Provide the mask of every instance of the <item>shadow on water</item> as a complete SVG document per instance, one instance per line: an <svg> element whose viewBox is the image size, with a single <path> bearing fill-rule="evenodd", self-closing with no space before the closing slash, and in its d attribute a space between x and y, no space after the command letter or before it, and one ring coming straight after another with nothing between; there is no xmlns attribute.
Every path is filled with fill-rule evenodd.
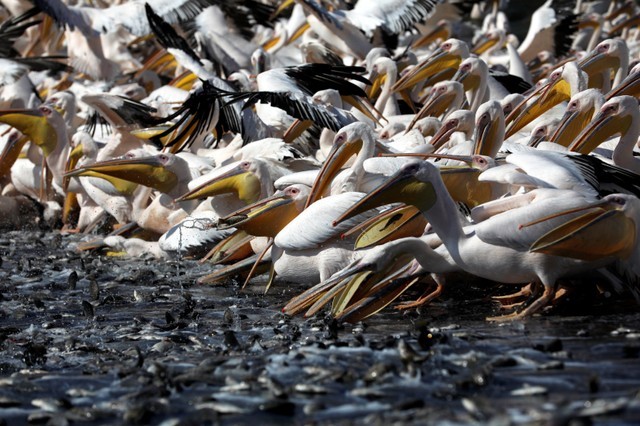
<svg viewBox="0 0 640 426"><path fill-rule="evenodd" d="M517 323L489 324L483 318L497 313L478 283L460 283L432 305L405 314L389 309L357 325L341 324L321 316L308 319L286 317L279 311L287 300L302 290L301 286L279 284L265 296L259 283L242 293L237 282L221 286L194 285L195 279L210 269L193 261L163 262L78 254L65 248L78 237L26 232L0 236L0 418L7 424L148 424L266 423L413 423L636 424L640 419L640 338L638 309L623 301L588 299L558 306L549 313Z"/></svg>

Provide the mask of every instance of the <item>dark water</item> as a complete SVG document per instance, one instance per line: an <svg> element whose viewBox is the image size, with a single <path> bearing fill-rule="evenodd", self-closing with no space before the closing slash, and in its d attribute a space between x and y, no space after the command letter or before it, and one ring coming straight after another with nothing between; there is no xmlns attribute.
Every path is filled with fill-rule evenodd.
<svg viewBox="0 0 640 426"><path fill-rule="evenodd" d="M5 233L0 240L0 416L6 424L245 424L349 424L434 423L457 424L638 424L640 420L640 338L638 310L622 300L595 301L593 306L565 306L526 321L498 325L485 322L485 316L497 313L482 291L461 284L428 307L405 314L388 309L363 323L341 325L320 316L308 320L283 316L279 309L303 287L278 284L265 296L259 283L242 293L237 283L214 287L195 285L195 279L211 268L188 260L164 263L148 260L124 260L96 254L81 256L65 248L78 237L39 233Z"/></svg>

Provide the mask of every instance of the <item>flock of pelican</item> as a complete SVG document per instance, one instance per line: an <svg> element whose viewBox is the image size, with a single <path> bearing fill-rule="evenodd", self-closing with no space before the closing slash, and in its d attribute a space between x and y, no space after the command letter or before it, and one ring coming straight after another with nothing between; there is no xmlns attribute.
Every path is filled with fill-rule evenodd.
<svg viewBox="0 0 640 426"><path fill-rule="evenodd" d="M325 308L342 321L359 321L390 305L410 288L421 288L420 298L395 303L395 309L411 309L428 303L441 294L452 271L518 287L512 294L496 296L502 311L494 320L519 319L535 313L589 282L640 298L640 158L640 63L640 8L633 2L615 0L538 2L526 33L512 34L521 23L509 23L512 5L503 0L230 0L1 0L3 19L0 29L0 173L1 203L15 205L14 217L20 217L19 199L38 203L45 217L64 231L95 235L77 247L79 251L106 247L130 256L193 257L219 266L198 281L211 284L239 275L246 281L268 273L267 285L297 281L309 287L284 306L284 313L312 315ZM95 241L96 232L109 233Z"/></svg>

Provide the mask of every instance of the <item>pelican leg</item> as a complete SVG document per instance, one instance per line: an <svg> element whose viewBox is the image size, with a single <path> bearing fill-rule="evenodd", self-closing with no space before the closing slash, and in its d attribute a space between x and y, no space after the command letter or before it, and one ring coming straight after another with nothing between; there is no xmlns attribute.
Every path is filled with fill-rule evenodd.
<svg viewBox="0 0 640 426"><path fill-rule="evenodd" d="M497 322L508 321L525 318L537 312L552 301L554 299L555 291L555 287L553 286L544 285L544 292L538 297L528 306L522 310L505 315L487 318L488 321L493 321Z"/></svg>
<svg viewBox="0 0 640 426"><path fill-rule="evenodd" d="M533 294L531 286L531 282L518 291L510 294L498 296L493 296L492 299L498 302L503 306L508 306L513 304L517 304L521 303L521 299L530 297Z"/></svg>
<svg viewBox="0 0 640 426"><path fill-rule="evenodd" d="M437 287L431 291L425 291L421 297L414 301L409 301L400 303L394 307L397 310L403 310L408 309L417 308L426 304L430 302L441 295L444 289L445 282L443 277L432 273L432 277Z"/></svg>

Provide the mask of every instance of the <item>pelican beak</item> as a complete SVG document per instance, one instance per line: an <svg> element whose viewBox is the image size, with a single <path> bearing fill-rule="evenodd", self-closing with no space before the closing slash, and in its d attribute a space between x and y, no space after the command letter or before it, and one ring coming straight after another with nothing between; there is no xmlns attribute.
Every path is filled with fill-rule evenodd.
<svg viewBox="0 0 640 426"><path fill-rule="evenodd" d="M55 129L49 122L44 114L37 109L29 109L21 110L17 109L15 110L8 110L0 111L0 122L7 124L15 128L28 137L31 141L39 146L46 157L57 147L57 133Z"/></svg>
<svg viewBox="0 0 640 426"><path fill-rule="evenodd" d="M182 74L171 81L168 85L174 87L187 91L192 90L194 83L199 79L192 71L187 71Z"/></svg>
<svg viewBox="0 0 640 426"><path fill-rule="evenodd" d="M618 96L627 95L635 97L636 99L640 99L640 72L633 72L628 75L618 86L612 89L609 93L605 95L606 100L610 100L612 98Z"/></svg>
<svg viewBox="0 0 640 426"><path fill-rule="evenodd" d="M441 170L441 176L444 183L452 198L457 202L461 202L472 208L489 201L493 199L492 188L490 182L484 182L477 180L482 171L474 168L461 167L452 167Z"/></svg>
<svg viewBox="0 0 640 426"><path fill-rule="evenodd" d="M286 43L288 45L294 42L302 36L310 27L309 23L305 21L305 23L298 28L289 38Z"/></svg>
<svg viewBox="0 0 640 426"><path fill-rule="evenodd" d="M417 113L407 127L405 133L409 132L415 125L418 121L425 117L439 117L445 114L456 97L456 92L452 90L448 90L447 92L441 93L434 92L430 94L421 110Z"/></svg>
<svg viewBox="0 0 640 426"><path fill-rule="evenodd" d="M242 230L238 230L218 243L205 257L215 264L230 263L244 259L252 255L253 251L249 243L255 238Z"/></svg>
<svg viewBox="0 0 640 426"><path fill-rule="evenodd" d="M361 199L334 221L334 226L346 220L376 207L398 202L403 202L406 204L412 205L423 211L429 210L436 203L436 194L435 189L430 182L422 182L410 173L403 167L393 175L384 183Z"/></svg>
<svg viewBox="0 0 640 426"><path fill-rule="evenodd" d="M162 125L146 128L131 130L128 132L132 135L140 139L146 140L150 140L159 136L166 133L169 128L173 125L169 124ZM160 141L164 146L170 139L172 134L168 134L168 135L160 137Z"/></svg>
<svg viewBox="0 0 640 426"><path fill-rule="evenodd" d="M614 135L620 133L624 133L628 130L632 123L632 116L620 116L613 113L600 111L593 121L587 126L569 146L570 151L578 152L584 154L588 154L603 142Z"/></svg>
<svg viewBox="0 0 640 426"><path fill-rule="evenodd" d="M248 204L253 203L257 201L261 192L261 185L257 176L246 168L240 164L223 174L215 178L208 182L206 182L177 199L176 201L184 201L198 199L203 199L210 196L232 193L236 193L239 199Z"/></svg>
<svg viewBox="0 0 640 426"><path fill-rule="evenodd" d="M557 104L562 101L570 99L570 88L564 79L561 78L546 86L539 87L533 92L509 114L505 120L507 127L505 135L505 139L510 137Z"/></svg>
<svg viewBox="0 0 640 426"><path fill-rule="evenodd" d="M95 163L88 166L73 170L65 174L64 177L85 176L102 177L107 176L153 188L161 192L166 193L172 190L178 182L178 177L172 172L167 169L157 156L150 156L146 157L129 159L116 159ZM119 184L115 187L120 190L121 184ZM108 179L113 184L113 179Z"/></svg>
<svg viewBox="0 0 640 426"><path fill-rule="evenodd" d="M284 0L271 15L270 20L272 20L277 17L281 14L287 9L295 4L295 0Z"/></svg>
<svg viewBox="0 0 640 426"><path fill-rule="evenodd" d="M381 74L375 70L370 73L369 79L372 83L367 92L367 96L369 99L373 99L377 97L380 90L386 79L386 74Z"/></svg>
<svg viewBox="0 0 640 426"><path fill-rule="evenodd" d="M150 70L155 72L158 74L165 72L169 73L174 71L177 67L177 63L174 57L169 53L163 50L160 50L153 55L144 63L142 68L136 73L135 78L140 77L144 71Z"/></svg>
<svg viewBox="0 0 640 426"><path fill-rule="evenodd" d="M640 16L632 12L632 15L627 19L623 21L612 27L609 31L609 35L612 36L621 33L625 28L629 28L640 25Z"/></svg>
<svg viewBox="0 0 640 426"><path fill-rule="evenodd" d="M450 38L450 34L449 25L446 20L441 20L435 28L430 32L424 35L418 39L413 43L413 48L415 49L423 47L429 45L429 44L438 40L445 40Z"/></svg>
<svg viewBox="0 0 640 426"><path fill-rule="evenodd" d="M328 156L314 182L305 207L307 207L314 202L323 197L328 190L332 181L344 165L352 156L357 154L362 149L363 143L362 139L357 139L350 141L349 140L339 144L334 143Z"/></svg>
<svg viewBox="0 0 640 426"><path fill-rule="evenodd" d="M309 128L313 123L311 120L304 120L296 119L286 131L283 136L283 140L287 143L293 143L297 138L301 136L303 132Z"/></svg>
<svg viewBox="0 0 640 426"><path fill-rule="evenodd" d="M568 147L572 142L588 124L593 116L595 108L592 108L584 112L572 111L567 111L564 115L555 131L550 137L550 141L566 147Z"/></svg>
<svg viewBox="0 0 640 426"><path fill-rule="evenodd" d="M280 41L282 37L280 35L276 35L268 40L264 43L263 43L261 47L267 52L271 52L269 51L274 48Z"/></svg>
<svg viewBox="0 0 640 426"><path fill-rule="evenodd" d="M26 135L21 135L17 132L10 136L2 152L0 152L0 178L6 176L10 171L12 166L19 157L23 147L29 139Z"/></svg>
<svg viewBox="0 0 640 426"><path fill-rule="evenodd" d="M476 140L474 146L474 155L481 155L488 156L493 158L498 152L503 141L501 135L503 130L501 121L497 120L488 120L484 122L480 119L476 126Z"/></svg>
<svg viewBox="0 0 640 426"><path fill-rule="evenodd" d="M480 81L479 77L471 75L469 71L463 71L458 69L452 78L452 80L457 81L463 84L464 91L466 92L473 89L477 89L479 87Z"/></svg>
<svg viewBox="0 0 640 426"><path fill-rule="evenodd" d="M434 152L441 148L444 144L448 142L451 136L456 130L456 126L449 124L445 123L445 125L441 126L438 130L433 136L430 140L429 143L434 146Z"/></svg>
<svg viewBox="0 0 640 426"><path fill-rule="evenodd" d="M367 98L362 98L358 96L340 96L344 103L345 102L357 109L374 122L379 125L382 126L381 120L388 121L383 115L382 112L376 109Z"/></svg>
<svg viewBox="0 0 640 426"><path fill-rule="evenodd" d="M428 222L426 220L419 210L412 206L400 206L389 210L364 222L360 225L343 234L343 238L348 236L363 229L363 230L356 240L354 247L356 249L362 249L385 243L399 238L410 237L418 237L422 235Z"/></svg>
<svg viewBox="0 0 640 426"><path fill-rule="evenodd" d="M476 42L476 43L471 50L476 55L480 56L498 43L499 39L495 37L493 37L486 33L484 33Z"/></svg>
<svg viewBox="0 0 640 426"><path fill-rule="evenodd" d="M392 89L393 92L398 92L412 87L419 82L442 71L453 69L457 69L462 59L459 55L452 54L438 47L431 56L420 63L396 82Z"/></svg>
<svg viewBox="0 0 640 426"><path fill-rule="evenodd" d="M531 246L530 251L591 261L612 257L629 258L635 246L636 230L635 223L629 218L615 205L605 200L577 209L573 209L550 216L549 218L561 216L560 215L585 211L585 213L564 223L542 236Z"/></svg>
<svg viewBox="0 0 640 426"><path fill-rule="evenodd" d="M68 188L69 183L71 178L70 176L66 175L66 173L70 172L75 169L77 164L80 159L84 156L83 147L80 142L77 146L72 149L69 155L65 166L65 175L62 183L64 192L66 193Z"/></svg>
<svg viewBox="0 0 640 426"><path fill-rule="evenodd" d="M275 238L278 233L301 212L292 198L280 191L272 196L259 201L227 216L218 220L218 229L225 229L231 227L243 230L249 235Z"/></svg>
<svg viewBox="0 0 640 426"><path fill-rule="evenodd" d="M594 50L585 58L580 62L580 68L589 75L589 77L599 74L609 69L617 70L620 66L620 60L614 56L609 55L605 53L600 53L596 50Z"/></svg>

